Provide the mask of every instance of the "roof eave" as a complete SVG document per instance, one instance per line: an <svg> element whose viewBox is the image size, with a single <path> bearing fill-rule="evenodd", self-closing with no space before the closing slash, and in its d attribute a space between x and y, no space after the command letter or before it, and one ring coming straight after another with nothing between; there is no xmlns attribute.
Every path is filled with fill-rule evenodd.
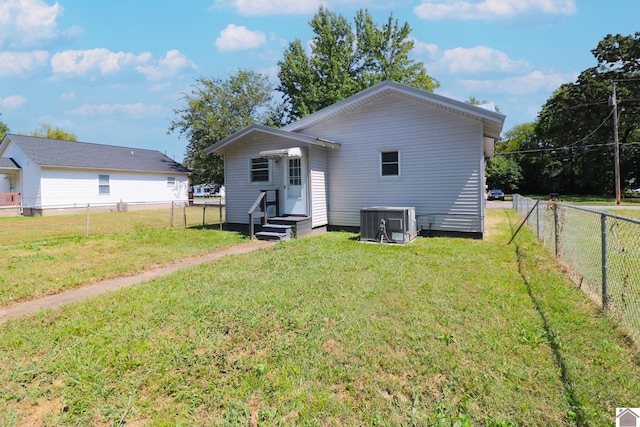
<svg viewBox="0 0 640 427"><path fill-rule="evenodd" d="M292 140L310 145L316 145L329 148L339 148L341 144L321 138L294 132L292 132L267 126L255 124L252 124L212 145L204 150L204 154L219 153L227 146L253 133L262 133L283 138Z"/></svg>
<svg viewBox="0 0 640 427"><path fill-rule="evenodd" d="M156 170L132 169L121 168L107 167L100 167L78 166L52 165L46 164L38 164L38 166L42 168L57 169L87 170L100 170L122 172L148 173L161 174L180 174L189 175L192 171L178 171Z"/></svg>

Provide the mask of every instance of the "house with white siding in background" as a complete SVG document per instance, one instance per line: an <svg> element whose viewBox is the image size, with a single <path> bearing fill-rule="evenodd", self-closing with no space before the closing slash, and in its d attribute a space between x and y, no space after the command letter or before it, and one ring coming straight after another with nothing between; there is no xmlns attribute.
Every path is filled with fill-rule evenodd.
<svg viewBox="0 0 640 427"><path fill-rule="evenodd" d="M93 206L138 203L188 202L189 170L159 151L81 142L58 140L21 135L7 134L0 144L0 195L19 195L19 204L30 214L41 214L47 210L71 207Z"/></svg>
<svg viewBox="0 0 640 427"><path fill-rule="evenodd" d="M327 228L357 228L361 226L362 210L371 207L414 207L417 229L436 235L441 234L482 237L484 230L485 204L485 158L493 155L494 143L501 133L505 117L493 109L458 101L391 81L385 81L279 129L258 125L251 125L207 148L205 152L223 155L226 193L226 217L229 225L247 226L250 221L248 213L263 193L269 224L273 216L296 219L308 223L303 232ZM251 221L265 223L261 218Z"/></svg>

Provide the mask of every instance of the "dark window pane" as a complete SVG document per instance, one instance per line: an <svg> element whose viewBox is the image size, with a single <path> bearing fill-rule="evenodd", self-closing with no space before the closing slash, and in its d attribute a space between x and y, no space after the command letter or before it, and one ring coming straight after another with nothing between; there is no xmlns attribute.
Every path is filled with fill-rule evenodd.
<svg viewBox="0 0 640 427"><path fill-rule="evenodd" d="M383 164L382 167L382 175L384 176L393 175L397 175L399 174L398 165L396 164Z"/></svg>
<svg viewBox="0 0 640 427"><path fill-rule="evenodd" d="M382 152L381 154L382 162L385 163L397 163L398 161L398 153L399 152L396 151L392 152Z"/></svg>
<svg viewBox="0 0 640 427"><path fill-rule="evenodd" d="M392 151L390 152L381 152L381 176L399 176L399 160L398 151Z"/></svg>

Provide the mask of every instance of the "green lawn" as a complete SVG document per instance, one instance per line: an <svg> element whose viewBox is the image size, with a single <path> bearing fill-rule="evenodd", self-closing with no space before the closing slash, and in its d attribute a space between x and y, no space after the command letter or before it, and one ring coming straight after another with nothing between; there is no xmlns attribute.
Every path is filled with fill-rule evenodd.
<svg viewBox="0 0 640 427"><path fill-rule="evenodd" d="M484 241L446 238L419 239L406 246L363 244L351 233L330 233L283 243L251 254L229 257L83 303L0 324L0 405L4 405L0 425L129 425L330 426L614 425L616 407L635 407L640 401L640 359L629 343L555 265L552 257L536 243L526 228L511 245L506 245L519 218L511 210L488 210L488 235Z"/></svg>
<svg viewBox="0 0 640 427"><path fill-rule="evenodd" d="M132 205L129 212L110 211L104 207L92 207L88 212L84 209L70 209L47 212L43 217L0 216L0 248L29 243L39 244L51 241L57 242L63 239L72 239L80 237L93 237L111 234L177 227L203 227L218 228L221 214L219 206L194 205L185 207L177 205L173 209L169 207L150 209L143 209ZM222 212L223 221L225 212L223 207Z"/></svg>
<svg viewBox="0 0 640 427"><path fill-rule="evenodd" d="M29 242L7 246L0 246L0 307L23 300L27 300L107 279L131 275L181 259L202 255L243 241L246 238L239 234L208 229L165 228L106 234L93 237L51 237L43 242Z"/></svg>

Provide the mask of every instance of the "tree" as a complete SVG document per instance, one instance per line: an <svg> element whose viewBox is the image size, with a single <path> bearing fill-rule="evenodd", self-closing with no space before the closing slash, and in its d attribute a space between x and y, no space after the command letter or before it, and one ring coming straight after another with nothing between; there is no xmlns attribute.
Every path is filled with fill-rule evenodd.
<svg viewBox="0 0 640 427"><path fill-rule="evenodd" d="M173 110L178 117L171 122L168 133L177 132L188 140L185 163L193 171L192 184L213 183L223 183L224 178L222 157L213 154L205 155L204 150L208 147L252 123L260 123L270 125L277 125L279 121L278 115L279 111L278 106L273 101L273 88L267 76L250 71L240 70L225 80L201 77L196 79L197 84L184 98L186 104L184 108Z"/></svg>
<svg viewBox="0 0 640 427"><path fill-rule="evenodd" d="M4 123L1 120L0 123L0 141L3 139L6 134L10 132L10 130L8 126ZM1 116L1 112L0 114Z"/></svg>
<svg viewBox="0 0 640 427"><path fill-rule="evenodd" d="M58 127L53 128L51 124L41 124L39 128L35 129L32 134L32 136L53 139L72 141L77 141L77 138L75 134L66 132Z"/></svg>
<svg viewBox="0 0 640 427"><path fill-rule="evenodd" d="M523 177L521 171L519 164L512 158L504 156L497 156L487 160L486 171L486 181L489 188L499 188L511 193L515 192L518 189Z"/></svg>
<svg viewBox="0 0 640 427"><path fill-rule="evenodd" d="M554 191L554 175L557 170L557 165L544 144L544 139L540 139L536 133L536 122L519 124L506 132L496 144L496 156L502 156L514 162L518 165L522 177L518 184L518 191L527 194L545 194Z"/></svg>
<svg viewBox="0 0 640 427"><path fill-rule="evenodd" d="M621 148L621 166L623 187L640 179L637 166L640 162L640 148L637 144L640 127L640 32L633 36L607 35L592 52L597 61L597 65L581 72L575 83L564 84L549 98L539 113L536 128L537 137L547 150L547 164L553 166L548 175L554 180L554 191L582 194L613 194L614 180L613 116L609 101L612 91L612 82L618 81L619 132Z"/></svg>
<svg viewBox="0 0 640 427"><path fill-rule="evenodd" d="M407 23L400 25L391 15L385 25L378 27L367 10L360 10L355 17L355 30L344 17L321 6L310 23L315 35L310 45L311 53L307 55L301 41L297 39L290 43L284 54L283 60L279 62L279 89L285 96L287 121L292 121L319 110L380 82L388 79L430 91L438 87L438 82L428 75L422 62L415 62L409 58L409 52L414 48L414 43L410 36L410 28Z"/></svg>

